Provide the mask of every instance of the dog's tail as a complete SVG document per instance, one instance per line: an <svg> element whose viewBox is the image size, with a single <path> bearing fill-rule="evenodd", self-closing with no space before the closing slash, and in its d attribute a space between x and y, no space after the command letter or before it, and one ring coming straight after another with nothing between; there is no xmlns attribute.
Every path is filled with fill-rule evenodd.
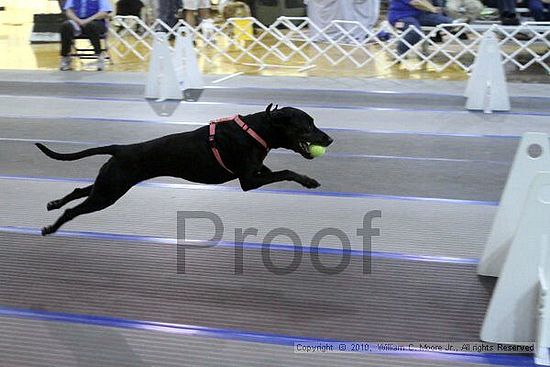
<svg viewBox="0 0 550 367"><path fill-rule="evenodd" d="M53 159L65 161L71 161L95 155L115 155L118 150L118 145L113 145L100 147L88 149L81 151L73 153L62 153L54 152L39 142L35 144L44 154Z"/></svg>

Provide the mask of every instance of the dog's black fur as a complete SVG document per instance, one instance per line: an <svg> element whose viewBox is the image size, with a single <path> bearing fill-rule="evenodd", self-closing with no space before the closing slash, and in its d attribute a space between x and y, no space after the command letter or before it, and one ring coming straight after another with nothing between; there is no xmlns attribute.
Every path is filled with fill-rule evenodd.
<svg viewBox="0 0 550 367"><path fill-rule="evenodd" d="M165 136L154 140L128 145L113 145L89 149L79 152L68 154L57 153L37 142L37 147L50 158L66 161L70 161L101 154L113 156L102 167L93 185L83 188L77 188L70 194L60 199L47 203L47 210L58 209L74 199L88 197L83 202L73 208L67 209L55 223L42 229L42 235L54 233L65 223L79 215L99 211L112 205L133 186L142 181L160 176L173 176L200 183L211 184L219 184L238 178L243 191L255 189L267 184L283 181L294 181L308 188L315 188L320 185L316 180L289 170L285 170L273 172L263 164L267 151L234 122L228 122L217 125L215 140L225 165L236 174L231 174L220 165L213 155L209 142L209 126L204 126L193 131ZM293 150L309 160L313 158L308 151L308 144L327 146L332 143L332 139L314 125L313 118L299 109L288 107L271 109L271 103L265 111L241 117L243 121L261 136L267 143L270 148L284 148Z"/></svg>

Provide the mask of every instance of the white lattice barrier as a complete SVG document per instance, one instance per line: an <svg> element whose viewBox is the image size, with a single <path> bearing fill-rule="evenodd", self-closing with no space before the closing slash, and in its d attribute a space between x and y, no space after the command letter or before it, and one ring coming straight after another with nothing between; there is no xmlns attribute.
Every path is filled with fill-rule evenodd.
<svg viewBox="0 0 550 367"><path fill-rule="evenodd" d="M196 41L197 54L210 63L219 57L231 62L262 67L272 66L283 67L308 68L322 62L335 67L348 64L359 68L383 58L386 68L405 60L414 67L427 66L439 72L452 66L469 71L477 53L481 38L486 30L492 30L498 37L504 64L511 63L522 71L536 63L550 73L550 23L526 23L516 27L492 25L447 24L421 30L412 27L400 32L384 21L377 29L368 29L358 22L348 21L333 21L322 29L305 17L281 17L271 26L267 27L254 18L231 18L221 24L205 23L198 27L192 27L181 20L172 29L159 19L149 26L137 17L117 16L111 24L110 35L111 50L122 58L131 54L144 61L151 52L155 31L163 31L174 37L181 26L191 33ZM422 41L413 46L406 43L405 36L411 32L417 33ZM410 49L403 55L397 54L396 49L398 42L404 42ZM442 43L436 43L432 39L438 32L444 36ZM468 33L468 41L460 38L462 33Z"/></svg>

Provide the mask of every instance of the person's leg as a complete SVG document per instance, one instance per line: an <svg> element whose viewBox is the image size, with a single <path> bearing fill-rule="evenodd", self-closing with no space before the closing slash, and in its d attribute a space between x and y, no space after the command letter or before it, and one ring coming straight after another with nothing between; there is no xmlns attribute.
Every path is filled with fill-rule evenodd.
<svg viewBox="0 0 550 367"><path fill-rule="evenodd" d="M183 0L183 5L185 12L185 20L190 26L194 27L197 25L196 22L196 18L195 13L198 9L198 0Z"/></svg>
<svg viewBox="0 0 550 367"><path fill-rule="evenodd" d="M211 4L210 0L200 0L198 1L199 15L202 20L206 19L210 19L211 15L210 12Z"/></svg>
<svg viewBox="0 0 550 367"><path fill-rule="evenodd" d="M177 24L178 20L176 17L176 14L178 10L178 1L176 0L165 0L169 3L168 8L168 14L167 12L168 17L166 23L172 28Z"/></svg>
<svg viewBox="0 0 550 367"><path fill-rule="evenodd" d="M432 27L441 24L451 24L453 21L453 19L449 17L439 13L431 13L423 12L418 18L419 22L421 26L428 26ZM433 42L439 43L443 42L443 37L440 31L437 31L435 37L430 37Z"/></svg>
<svg viewBox="0 0 550 367"><path fill-rule="evenodd" d="M421 33L420 25L419 21L414 17L407 17L399 20L393 24L395 28L404 32L410 27L414 28L407 32L402 39L412 46L419 42L421 38L420 31ZM403 42L400 41L397 46L397 54L401 55L407 52L409 48L409 46Z"/></svg>
<svg viewBox="0 0 550 367"><path fill-rule="evenodd" d="M497 0L499 12L501 17L501 21L503 25L518 25L519 21L516 15L516 0Z"/></svg>
<svg viewBox="0 0 550 367"><path fill-rule="evenodd" d="M101 45L100 41L101 35L106 32L106 28L104 22L100 21L94 21L89 23L82 27L82 34L89 38L92 45L94 49L94 53L97 55L101 54Z"/></svg>
<svg viewBox="0 0 550 367"><path fill-rule="evenodd" d="M530 11L531 15L534 19L536 21L545 21L546 16L545 15L543 4L541 0L529 0L528 3L528 7Z"/></svg>
<svg viewBox="0 0 550 367"><path fill-rule="evenodd" d="M200 22L201 26L201 30L206 38L211 40L212 42L216 42L214 35L215 30L214 29L213 21L211 18L210 9L211 5L210 0L199 0L198 2Z"/></svg>
<svg viewBox="0 0 550 367"><path fill-rule="evenodd" d="M418 16L418 20L421 26L436 26L440 24L451 24L453 21L453 19L449 17L442 14L436 13L429 13L425 12Z"/></svg>
<svg viewBox="0 0 550 367"><path fill-rule="evenodd" d="M207 8L199 8L199 14L200 18L204 20L205 19L210 19L210 9L209 7Z"/></svg>
<svg viewBox="0 0 550 367"><path fill-rule="evenodd" d="M68 21L64 21L66 22L63 22L60 30L61 38L61 53L60 51L61 56L69 56L71 51L72 42L74 37L74 30L72 24Z"/></svg>
<svg viewBox="0 0 550 367"><path fill-rule="evenodd" d="M159 19L163 21L169 27L173 27L177 21L175 17L174 2L171 0L163 0L158 2L158 15ZM158 29L162 32L167 32L167 30L163 27Z"/></svg>
<svg viewBox="0 0 550 367"><path fill-rule="evenodd" d="M74 29L72 25L69 21L65 21L62 25L60 30L61 38L61 48L60 52L61 56L60 66L60 70L66 71L71 69L71 56L70 56L72 44L74 36Z"/></svg>
<svg viewBox="0 0 550 367"><path fill-rule="evenodd" d="M185 20L190 26L195 27L196 25L196 21L195 10L187 9L185 9Z"/></svg>

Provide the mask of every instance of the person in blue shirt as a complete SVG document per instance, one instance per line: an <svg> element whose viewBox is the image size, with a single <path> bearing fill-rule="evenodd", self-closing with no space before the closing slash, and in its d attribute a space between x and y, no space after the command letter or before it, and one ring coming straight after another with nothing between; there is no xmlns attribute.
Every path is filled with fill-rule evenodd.
<svg viewBox="0 0 550 367"><path fill-rule="evenodd" d="M104 56L101 51L100 39L101 35L107 32L107 27L106 20L112 11L112 7L109 0L67 0L63 7L66 13L68 20L63 23L61 27L61 61L60 70L71 70L71 58L70 56L73 38L82 34L89 38L91 42L98 60L97 67L98 70L103 70L104 66Z"/></svg>
<svg viewBox="0 0 550 367"><path fill-rule="evenodd" d="M396 28L403 31L413 26L416 30L411 30L404 36L404 40L412 46L421 40L421 26L436 26L440 24L452 23L453 19L442 14L442 9L433 5L429 0L390 0L390 4L388 14L388 21ZM399 42L397 48L397 53L401 55L408 51L409 47L403 42Z"/></svg>

